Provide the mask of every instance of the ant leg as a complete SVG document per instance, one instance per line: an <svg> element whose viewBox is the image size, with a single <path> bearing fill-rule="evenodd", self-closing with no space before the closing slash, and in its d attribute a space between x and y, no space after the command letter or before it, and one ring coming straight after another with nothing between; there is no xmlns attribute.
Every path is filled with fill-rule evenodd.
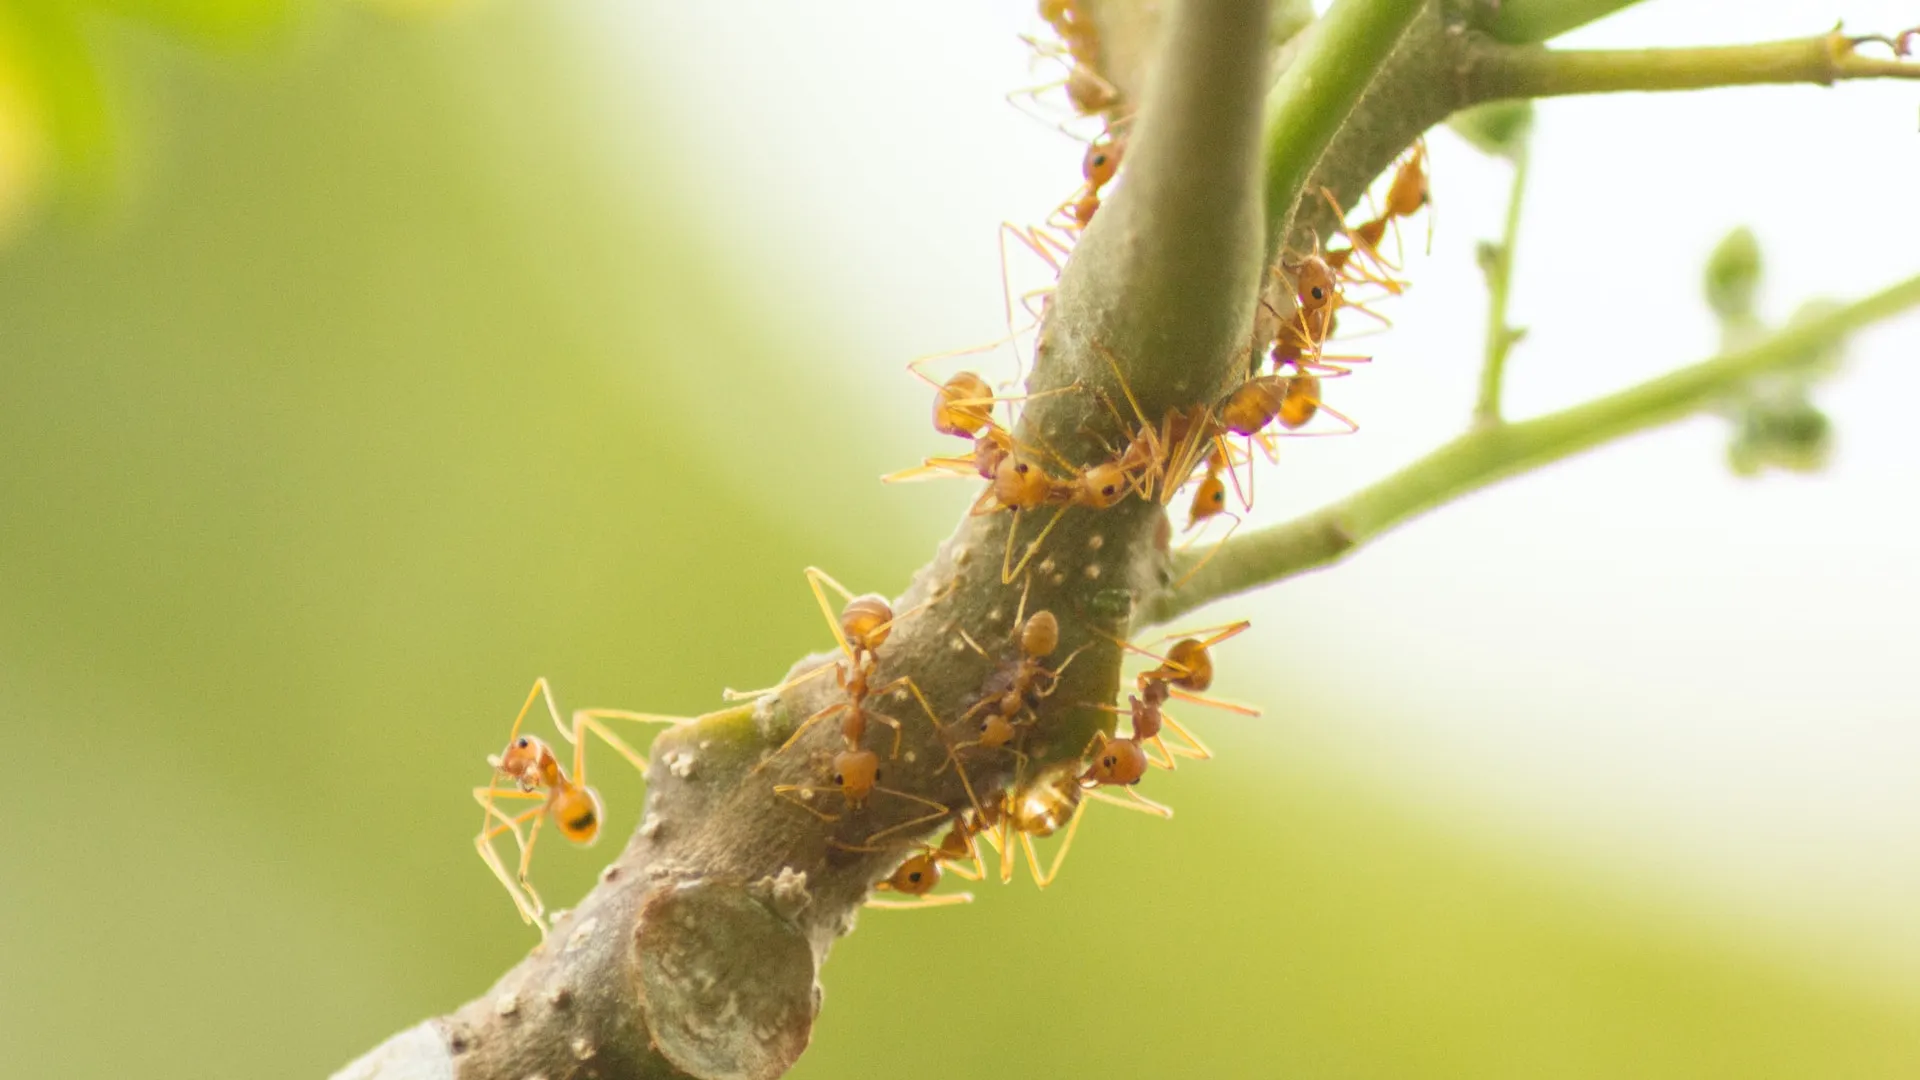
<svg viewBox="0 0 1920 1080"><path fill-rule="evenodd" d="M949 906L973 902L974 896L968 892L944 894L931 894L908 901L898 901L882 899L871 899L866 902L865 907L887 910L909 910Z"/></svg>
<svg viewBox="0 0 1920 1080"><path fill-rule="evenodd" d="M780 747L775 753L783 752L794 744L809 727L818 722L836 715L852 707L851 702L839 702L825 707L806 718Z"/></svg>
<svg viewBox="0 0 1920 1080"><path fill-rule="evenodd" d="M923 465L881 475L882 483L895 483L914 482L951 476L970 477L977 473L973 457L931 457L923 460Z"/></svg>
<svg viewBox="0 0 1920 1080"><path fill-rule="evenodd" d="M1239 715L1254 717L1262 715L1261 710L1255 707L1199 694L1177 688L1170 688L1170 696L1189 703L1215 708Z"/></svg>
<svg viewBox="0 0 1920 1080"><path fill-rule="evenodd" d="M805 572L811 590L843 653L851 663L856 660L855 653L841 628L839 617L829 604L821 587L822 582L828 584L849 603L856 598L852 593L823 570L816 567L806 567Z"/></svg>
<svg viewBox="0 0 1920 1080"><path fill-rule="evenodd" d="M691 718L674 717L610 709L580 709L573 714L573 740L576 746L575 776L579 783L585 784L584 732L591 731L624 757L644 776L648 767L647 758L609 730L601 721L606 720L620 720L676 726L692 722Z"/></svg>
<svg viewBox="0 0 1920 1080"><path fill-rule="evenodd" d="M1045 889L1057 876L1071 847L1081 820L1088 805L1083 798L1074 813L1047 870L1043 874L1039 869L1036 849L1030 834L1022 833L1021 838L1030 869L1034 876L1038 888Z"/></svg>
<svg viewBox="0 0 1920 1080"><path fill-rule="evenodd" d="M984 817L984 810L972 785L963 764L958 759L957 748L950 743L945 729L931 705L914 680L909 676L903 676L880 688L880 693L903 684L918 702L936 734L947 748L947 759L936 771L936 775L950 763L954 766L976 815ZM899 730L896 726L896 755Z"/></svg>
<svg viewBox="0 0 1920 1080"><path fill-rule="evenodd" d="M1214 753L1193 733L1163 711L1161 715L1162 722L1186 743L1185 747L1175 746L1170 749L1172 753L1200 760L1210 760ZM1163 742L1162 749L1168 749Z"/></svg>
<svg viewBox="0 0 1920 1080"><path fill-rule="evenodd" d="M952 816L953 810L932 800L927 800L903 791L882 787L877 787L873 790L885 792L917 802L936 807L936 811L887 828L868 836L866 843L870 845L885 837L902 832L909 832L924 825Z"/></svg>
<svg viewBox="0 0 1920 1080"><path fill-rule="evenodd" d="M1237 514L1227 514L1233 523L1219 541L1215 543L1203 558L1175 583L1174 588L1182 587L1197 574L1224 546L1245 520Z"/></svg>
<svg viewBox="0 0 1920 1080"><path fill-rule="evenodd" d="M482 830L474 839L477 852L513 901L524 922L539 927L544 938L545 927L541 917L543 913L534 900L529 900L511 878L490 841L502 832L512 832L518 844L525 848L525 839L519 831L520 825L530 818L536 818L545 811L544 796L512 790L476 789L473 796L486 807L488 816ZM538 799L544 804L529 809L516 817L510 817L490 805L489 798L496 794L504 797Z"/></svg>
<svg viewBox="0 0 1920 1080"><path fill-rule="evenodd" d="M898 758L902 736L902 726L901 721L869 709L863 709L863 713L866 717L880 722L890 727L893 733L893 744L888 760L894 760Z"/></svg>
<svg viewBox="0 0 1920 1080"><path fill-rule="evenodd" d="M817 789L803 785L776 785L773 790L777 796L802 809L824 822L832 823L840 820L842 815L829 814L810 805L813 794ZM800 797L795 797L795 792L803 793Z"/></svg>
<svg viewBox="0 0 1920 1080"><path fill-rule="evenodd" d="M1251 625L1250 620L1241 620L1231 623L1170 632L1155 640L1156 643L1184 638L1201 638L1200 645L1204 648L1210 649L1246 631ZM1165 660L1156 654L1142 650L1138 650L1151 657Z"/></svg>
<svg viewBox="0 0 1920 1080"><path fill-rule="evenodd" d="M560 727L557 708L554 703L547 678L543 676L536 678L510 730L506 745L510 747L518 736L527 715L536 699L544 696L551 714L554 718L556 727ZM497 765L497 756L489 756L489 763ZM561 728L563 736L565 731Z"/></svg>
<svg viewBox="0 0 1920 1080"><path fill-rule="evenodd" d="M1345 425L1346 430L1334 432L1318 432L1310 434L1325 436L1342 436L1357 433L1360 429L1360 425L1345 414L1329 406L1322 401L1316 401L1318 411L1323 412Z"/></svg>
<svg viewBox="0 0 1920 1080"><path fill-rule="evenodd" d="M521 850L518 877L519 884L524 888L536 907L544 914L544 904L531 882L529 876L532 855L545 815L533 817L526 844Z"/></svg>
<svg viewBox="0 0 1920 1080"><path fill-rule="evenodd" d="M1160 751L1161 756L1157 758L1150 754L1145 754L1145 745L1142 746L1144 756L1150 765L1170 771L1177 769L1176 756L1161 736L1157 735L1146 742L1151 744Z"/></svg>
<svg viewBox="0 0 1920 1080"><path fill-rule="evenodd" d="M1112 796L1097 788L1086 791L1085 798L1092 799L1155 816L1170 819L1173 815L1173 809L1139 795L1131 787L1123 788L1126 798Z"/></svg>
<svg viewBox="0 0 1920 1080"><path fill-rule="evenodd" d="M1062 505L1040 533L1026 545L1025 552L1019 562L1009 572L1005 561L1011 557L1012 545L1017 524L1017 511L1014 523L1010 526L1006 553L1003 557L1002 584L1011 584L1037 553L1042 543L1058 523L1069 507Z"/></svg>
<svg viewBox="0 0 1920 1080"><path fill-rule="evenodd" d="M723 699L730 701L748 701L771 695L777 695L795 687L805 684L822 675L841 670L840 664L835 661L826 661L803 674L770 687L747 691L740 691L729 688L723 689ZM837 632L839 622L835 619L834 624Z"/></svg>

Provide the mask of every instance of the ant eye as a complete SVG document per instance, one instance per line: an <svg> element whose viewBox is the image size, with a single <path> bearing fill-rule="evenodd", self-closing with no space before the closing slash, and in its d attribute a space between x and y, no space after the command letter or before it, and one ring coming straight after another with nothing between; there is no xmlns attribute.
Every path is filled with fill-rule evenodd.
<svg viewBox="0 0 1920 1080"><path fill-rule="evenodd" d="M876 782L882 778L881 770L876 769L873 774L873 778Z"/></svg>
<svg viewBox="0 0 1920 1080"><path fill-rule="evenodd" d="M530 744L529 739L523 736L518 739L516 743L517 748L526 749Z"/></svg>
<svg viewBox="0 0 1920 1080"><path fill-rule="evenodd" d="M1109 496L1113 495L1117 488L1113 485L1108 485L1102 488L1102 494Z"/></svg>
<svg viewBox="0 0 1920 1080"><path fill-rule="evenodd" d="M844 786L845 782L842 774L838 773L835 773L832 778L833 782L837 785Z"/></svg>
<svg viewBox="0 0 1920 1080"><path fill-rule="evenodd" d="M1316 286L1311 289L1311 296L1317 301L1325 299L1325 293L1322 287Z"/></svg>
<svg viewBox="0 0 1920 1080"><path fill-rule="evenodd" d="M1102 154L1096 156L1093 160L1094 166L1104 166L1107 162L1106 155Z"/></svg>

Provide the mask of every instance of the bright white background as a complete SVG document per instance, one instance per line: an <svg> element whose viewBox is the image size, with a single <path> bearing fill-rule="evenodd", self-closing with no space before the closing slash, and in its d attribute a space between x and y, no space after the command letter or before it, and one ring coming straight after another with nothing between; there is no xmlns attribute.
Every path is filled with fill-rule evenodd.
<svg viewBox="0 0 1920 1080"><path fill-rule="evenodd" d="M1405 527L1339 568L1230 605L1259 629L1233 648L1240 696L1283 703L1276 657L1342 720L1317 725L1310 709L1272 708L1273 753L1301 738L1323 743L1427 811L1592 875L1662 880L1676 897L1860 978L1920 983L1920 696L1912 677L1920 594L1914 498L1920 487L1920 320L1910 317L1855 340L1848 370L1818 393L1839 434L1825 474L1738 480L1724 467L1726 425L1702 418L1499 487ZM674 86L685 108L657 119L701 155L687 175L725 176L731 242L753 251L775 292L768 316L843 335L842 366L806 374L858 399L897 462L928 452L923 389L899 372L905 358L995 337L1002 324L995 223L1039 220L1077 181L1080 147L1002 101L1009 90L1041 80L1014 34L1040 28L1027 3L644 4L581 14L611 84ZM1558 100L1541 104L1511 319L1531 332L1510 361L1508 414L1524 418L1712 354L1717 331L1698 289L1703 256L1730 227L1752 224L1766 252L1765 315L1779 321L1807 297L1855 297L1920 270L1920 84L1879 83ZM1460 429L1473 400L1485 301L1472 246L1498 233L1508 174L1443 131L1430 138L1438 221L1431 256L1409 252L1414 290L1388 307L1397 329L1366 344L1376 363L1339 387L1335 403L1365 425L1359 437L1288 444L1283 467L1261 484L1260 520L1279 520L1384 474ZM1725 4L1704 0L1654 0L1563 40L1569 46L1725 43L1817 34L1839 17L1857 31L1895 30L1915 19L1910 3Z"/></svg>

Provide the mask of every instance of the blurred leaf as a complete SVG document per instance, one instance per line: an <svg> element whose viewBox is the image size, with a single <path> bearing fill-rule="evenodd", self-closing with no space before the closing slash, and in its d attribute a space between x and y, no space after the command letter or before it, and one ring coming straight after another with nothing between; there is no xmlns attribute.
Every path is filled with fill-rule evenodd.
<svg viewBox="0 0 1920 1080"><path fill-rule="evenodd" d="M1722 320L1751 319L1755 310L1755 300L1762 273L1762 257L1757 238L1750 228L1742 226L1731 231L1714 247L1707 260L1704 273L1704 288L1708 304Z"/></svg>
<svg viewBox="0 0 1920 1080"><path fill-rule="evenodd" d="M1511 160L1517 159L1530 133L1534 108L1529 100L1492 102L1460 111L1448 120L1448 126L1482 153Z"/></svg>

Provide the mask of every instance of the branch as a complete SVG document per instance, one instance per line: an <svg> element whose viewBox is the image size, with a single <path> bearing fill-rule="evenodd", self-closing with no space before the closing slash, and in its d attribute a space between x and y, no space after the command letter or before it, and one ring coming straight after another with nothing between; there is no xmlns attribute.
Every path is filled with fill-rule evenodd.
<svg viewBox="0 0 1920 1080"><path fill-rule="evenodd" d="M1590 402L1531 420L1484 428L1459 437L1397 473L1319 511L1228 543L1184 585L1166 590L1142 611L1142 622L1165 622L1210 602L1338 561L1372 538L1428 510L1504 479L1560 460L1620 438L1689 417L1755 377L1815 362L1826 347L1848 334L1920 304L1919 275L1869 297L1784 330L1752 348L1723 355ZM1183 558L1175 567L1177 574L1200 560L1198 555Z"/></svg>
<svg viewBox="0 0 1920 1080"><path fill-rule="evenodd" d="M1694 48L1571 51L1485 42L1470 50L1465 78L1469 100L1476 101L1632 91L1672 91L1743 85L1806 83L1829 85L1837 81L1866 78L1920 78L1920 63L1860 55L1858 46L1869 41L1892 46L1892 39L1877 36L1849 37L1836 29L1823 35L1768 43Z"/></svg>
<svg viewBox="0 0 1920 1080"><path fill-rule="evenodd" d="M1483 426L1502 422L1501 402L1505 364L1512 347L1525 333L1508 325L1507 312L1518 227L1528 173L1530 134L1524 127L1530 126L1530 117L1520 129L1510 134L1505 154L1512 161L1513 171L1502 237L1498 244L1481 246L1481 261L1488 280L1489 302L1484 359L1474 417L1475 425Z"/></svg>
<svg viewBox="0 0 1920 1080"><path fill-rule="evenodd" d="M870 680L876 687L911 678L928 709L903 685L867 703L901 722L898 752L885 756L871 798L851 807L829 762L852 749L840 723L808 723L848 705L836 678L813 678L663 732L650 750L645 818L625 849L573 911L556 917L545 941L486 993L450 1015L409 1030L341 1073L356 1080L440 1077L497 1080L584 1075L772 1080L786 1071L806 1046L821 996L816 975L834 939L849 931L869 892L952 815L1002 802L1016 781L1079 765L1094 730L1113 731L1121 652L1134 604L1164 581L1166 515L1159 503L1130 497L1111 507L968 514L900 600ZM1213 403L1233 381L1261 270L1258 197L1260 112L1267 81L1268 4L1263 0L1186 0L1172 7L1133 134L1126 183L1109 199L1075 251L1051 304L1029 388L1077 388L1028 400L1014 433L1016 448L1043 447L1055 476L1105 458L1133 429L1097 400L1120 401L1109 352L1152 417ZM1022 702L1023 756L979 747L956 751L970 708L1008 693L1006 661L1017 653L1016 611L1055 613L1061 672L1044 697ZM1031 542L1048 525L1046 549L1018 586L1003 581L1003 555ZM792 674L816 672L840 654L802 659ZM869 734L861 748L884 754L887 743Z"/></svg>

